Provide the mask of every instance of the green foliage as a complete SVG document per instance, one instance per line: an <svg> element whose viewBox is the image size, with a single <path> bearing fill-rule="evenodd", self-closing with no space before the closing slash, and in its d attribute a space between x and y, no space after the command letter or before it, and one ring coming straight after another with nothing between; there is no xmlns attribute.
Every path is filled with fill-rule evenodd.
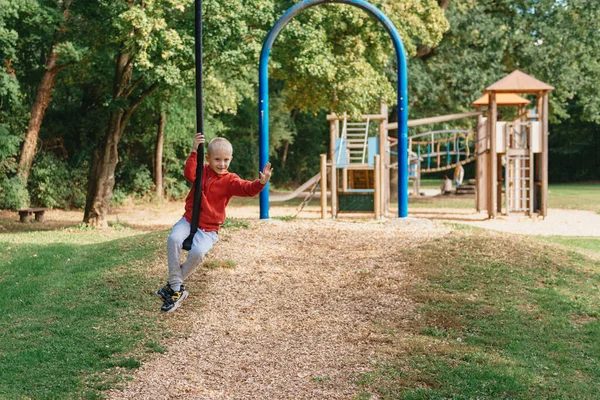
<svg viewBox="0 0 600 400"><path fill-rule="evenodd" d="M222 228L227 230L234 231L243 228L245 229L249 227L249 226L248 222L228 217L229 218L226 218L223 225L222 224Z"/></svg>
<svg viewBox="0 0 600 400"><path fill-rule="evenodd" d="M16 171L16 155L19 149L19 145L20 141L18 136L10 134L8 127L5 125L0 124L0 174L4 175Z"/></svg>
<svg viewBox="0 0 600 400"><path fill-rule="evenodd" d="M286 162L283 161L284 153L285 148L280 148L276 153L272 155L272 162L275 169L275 173L272 179L275 185L283 187L288 185L295 186L303 183L314 175L319 172L319 160L320 154L327 153L329 146L329 124L326 120L326 112L323 111L317 114L309 113L298 113L294 122L295 132L293 140L290 144L288 149Z"/></svg>
<svg viewBox="0 0 600 400"><path fill-rule="evenodd" d="M189 190L182 173L196 127L195 115L193 1L181 0L76 2L15 0L0 0L0 176L6 175L3 186L18 188L9 178L14 174L32 103L50 50L59 55L58 66L70 66L57 75L51 102L41 127L38 151L50 152L45 143L61 139L66 153L61 155L78 193L47 187L51 175L45 175L31 200L60 207L81 207L92 152L106 133L110 114L125 109L151 84L159 83L159 89L143 101L129 121L119 144L119 161L116 172L116 198L151 194L158 114L167 113L163 159L164 190L169 198L182 198ZM599 3L576 0L543 3L536 0L452 0L445 14L434 0L372 1L390 18L399 30L409 58L409 97L411 118L472 110L470 104L484 88L517 67L556 87L550 98L553 124L550 129L550 180L599 180L596 152L600 103L596 88L600 72L594 51L598 38ZM280 187L295 186L318 172L319 154L327 152L329 137L325 115L330 112L375 113L381 98L394 108L396 70L394 51L389 36L377 21L361 9L343 4L325 4L304 11L285 27L275 42L270 62L270 157L275 169L273 183ZM258 117L256 99L258 59L263 40L272 25L295 1L252 0L204 1L204 110L206 139L224 135L233 143L235 155L230 169L248 180L258 177ZM113 97L116 56L124 52L131 54L133 87L127 99ZM50 167L44 157L39 173Z"/></svg>
<svg viewBox="0 0 600 400"><path fill-rule="evenodd" d="M395 99L394 78L388 79L387 74L394 52L389 35L380 24L364 11L347 5L332 4L307 10L287 25L282 32L278 44L273 51L273 77L283 81L286 104L290 109L296 107L313 112L325 109L337 112L361 113L377 107L380 98L392 105ZM439 42L448 25L443 13L434 0L411 0L402 2L388 1L375 2L391 19L398 29L409 55L415 54L417 44L423 43L433 46Z"/></svg>
<svg viewBox="0 0 600 400"><path fill-rule="evenodd" d="M548 138L549 160L549 182L575 182L600 180L600 123L585 121L585 104L578 98L570 101L566 110L570 118L559 123L551 124L549 128L550 134Z"/></svg>
<svg viewBox="0 0 600 400"><path fill-rule="evenodd" d="M481 91L514 70L519 69L557 88L550 97L551 117L557 119L567 118L566 106L568 101L577 95L584 108L583 119L598 122L600 101L594 88L600 76L600 69L592 50L599 39L600 5L596 2L569 0L559 2L530 0L515 1L511 0L452 0L446 14L451 28L435 50L417 59L412 59L410 64L411 102L411 117L431 116L460 111L472 110L470 104L481 95Z"/></svg>
<svg viewBox="0 0 600 400"><path fill-rule="evenodd" d="M29 207L29 195L21 179L17 176L9 177L3 175L0 179L0 209L9 209L14 210Z"/></svg>
<svg viewBox="0 0 600 400"><path fill-rule="evenodd" d="M85 188L80 180L73 178L70 167L65 160L60 160L50 153L41 153L35 158L28 184L29 191L31 198L33 204L43 207L68 209L72 207L77 207L82 205L85 200Z"/></svg>

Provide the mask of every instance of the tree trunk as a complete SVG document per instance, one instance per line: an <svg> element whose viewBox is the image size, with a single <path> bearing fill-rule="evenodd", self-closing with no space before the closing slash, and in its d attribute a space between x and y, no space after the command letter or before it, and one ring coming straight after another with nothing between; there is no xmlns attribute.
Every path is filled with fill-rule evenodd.
<svg viewBox="0 0 600 400"><path fill-rule="evenodd" d="M124 127L123 118L126 111L120 108L111 113L105 137L99 146L95 148L88 178L88 190L86 200L86 205L83 221L93 226L107 227L106 217L113 194L113 190L115 182L114 172L118 163L118 146ZM126 97L125 88L128 88L131 82L132 70L132 61L129 54L121 54L117 57L113 90L113 101Z"/></svg>
<svg viewBox="0 0 600 400"><path fill-rule="evenodd" d="M446 10L449 6L451 2L451 0L438 0L438 4L441 9Z"/></svg>
<svg viewBox="0 0 600 400"><path fill-rule="evenodd" d="M94 150L93 158L88 179L88 191L86 199L86 206L84 214L84 222L94 226L103 227L107 226L106 216L108 212L110 202L113 196L113 190L115 182L114 174L118 163L118 145L123 129L121 121L123 115L123 111L115 111L110 117L109 127L104 142Z"/></svg>
<svg viewBox="0 0 600 400"><path fill-rule="evenodd" d="M157 135L155 158L155 180L156 194L158 199L163 199L163 183L162 164L163 154L164 132L164 128L166 120L166 112L161 112L159 119Z"/></svg>
<svg viewBox="0 0 600 400"><path fill-rule="evenodd" d="M120 54L117 58L113 91L113 101L117 103L125 101L130 105L127 109L119 108L111 113L105 137L102 143L95 149L88 178L88 190L83 222L87 223L93 226L107 227L106 217L113 194L115 179L114 175L118 161L118 145L129 119L135 110L144 99L157 89L159 83L154 83L133 100L128 100L132 93L143 80L141 77L132 83L133 58L128 54Z"/></svg>
<svg viewBox="0 0 600 400"><path fill-rule="evenodd" d="M281 168L284 169L285 167L288 155L289 145L289 141L287 140L285 140L282 158L281 164Z"/></svg>
<svg viewBox="0 0 600 400"><path fill-rule="evenodd" d="M33 159L36 153L37 142L39 137L39 133L44 115L51 100L51 96L56 76L62 68L56 65L58 55L51 49L49 57L46 63L46 70L39 85L35 101L32 107L31 113L25 139L20 157L17 172L26 185L31 170Z"/></svg>

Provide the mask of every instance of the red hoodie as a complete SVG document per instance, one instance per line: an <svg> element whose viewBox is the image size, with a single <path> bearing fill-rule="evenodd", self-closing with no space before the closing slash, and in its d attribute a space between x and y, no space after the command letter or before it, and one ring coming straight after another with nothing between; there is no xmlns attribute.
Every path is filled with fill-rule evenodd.
<svg viewBox="0 0 600 400"><path fill-rule="evenodd" d="M233 196L248 197L252 197L258 194L264 189L265 185L261 184L259 179L252 181L243 180L236 174L227 172L223 174L217 174L212 170L208 164L205 163L202 178L202 196L199 221L198 224L199 228L205 231L214 231L218 232L220 226L224 223L226 215L225 209L230 200ZM197 152L192 152L186 162L184 170L185 179L192 182L192 187L186 198L184 218L191 224L192 217L197 161Z"/></svg>

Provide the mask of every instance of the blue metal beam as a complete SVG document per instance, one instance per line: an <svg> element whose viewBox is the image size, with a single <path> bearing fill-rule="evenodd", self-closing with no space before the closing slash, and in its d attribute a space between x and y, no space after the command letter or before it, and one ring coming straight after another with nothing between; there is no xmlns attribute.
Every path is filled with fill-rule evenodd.
<svg viewBox="0 0 600 400"><path fill-rule="evenodd" d="M324 3L339 3L351 5L363 9L383 24L386 30L390 34L396 53L398 69L398 84L397 93L398 115L398 205L398 216L402 218L407 217L408 213L408 114L408 89L407 70L405 52L402 40L397 30L389 18L376 7L364 0L304 0L288 9L274 24L264 41L260 56L259 75L259 169L262 170L268 161L269 143L268 83L268 60L273 43L280 32L289 21L305 9ZM260 195L260 219L269 219L269 183Z"/></svg>

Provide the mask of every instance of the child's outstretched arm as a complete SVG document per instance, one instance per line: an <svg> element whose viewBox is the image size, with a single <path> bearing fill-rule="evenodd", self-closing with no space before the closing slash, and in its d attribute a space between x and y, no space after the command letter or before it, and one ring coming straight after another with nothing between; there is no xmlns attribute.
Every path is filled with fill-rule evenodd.
<svg viewBox="0 0 600 400"><path fill-rule="evenodd" d="M253 181L249 181L239 178L239 176L232 174L233 178L229 187L229 192L231 196L250 197L255 196L263 190L265 186L264 185L270 180L273 170L270 163L267 163L261 172L259 172L260 178Z"/></svg>
<svg viewBox="0 0 600 400"><path fill-rule="evenodd" d="M259 172L260 177L259 179L261 184L265 184L270 180L273 170L273 169L270 162L267 162L267 163L264 168L263 171Z"/></svg>

